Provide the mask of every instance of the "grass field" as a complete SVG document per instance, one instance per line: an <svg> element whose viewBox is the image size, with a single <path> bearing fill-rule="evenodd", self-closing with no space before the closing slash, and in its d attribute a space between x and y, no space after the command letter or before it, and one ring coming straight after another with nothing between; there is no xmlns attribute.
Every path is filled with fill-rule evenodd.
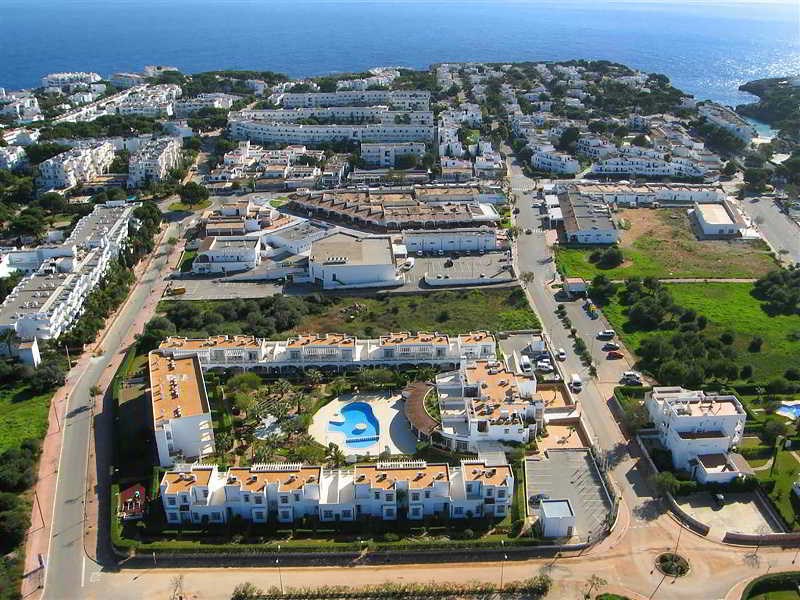
<svg viewBox="0 0 800 600"><path fill-rule="evenodd" d="M774 479L776 484L769 496L775 506L792 529L798 529L798 509L800 509L800 503L792 490L792 485L798 478L798 472L800 472L800 464L791 451L782 450L777 453L777 458L773 468L760 471L756 471L756 477L761 480Z"/></svg>
<svg viewBox="0 0 800 600"><path fill-rule="evenodd" d="M416 295L387 295L379 298L371 297L358 298L344 297L322 314L308 317L292 332L343 332L363 337L391 331L437 331L452 334L476 330L488 330L493 331L537 328L539 324L535 315L529 307L523 292L518 288L514 289L445 291ZM355 312L346 309L356 304L364 306L362 310Z"/></svg>
<svg viewBox="0 0 800 600"><path fill-rule="evenodd" d="M13 448L18 447L23 440L30 439L40 440L44 435L47 428L50 398L53 394L33 395L25 386L2 386L0 390L0 452Z"/></svg>
<svg viewBox="0 0 800 600"><path fill-rule="evenodd" d="M197 250L185 250L182 256L179 268L180 272L190 272L192 269L193 262L197 255Z"/></svg>
<svg viewBox="0 0 800 600"><path fill-rule="evenodd" d="M763 241L721 240L698 240L693 233L691 223L684 209L625 209L616 214L619 219L624 221L629 229L623 230L620 245L626 261L614 269L601 269L589 261L589 256L596 248L557 248L556 259L559 267L566 275L590 279L602 272L612 279L623 279L631 277L682 278L757 278L776 268L776 263Z"/></svg>
<svg viewBox="0 0 800 600"><path fill-rule="evenodd" d="M207 208L211 205L211 200L204 200L196 204L191 205L183 203L179 201L171 204L167 207L171 211L178 211L185 212L198 211L203 210Z"/></svg>
<svg viewBox="0 0 800 600"><path fill-rule="evenodd" d="M762 310L761 303L750 295L753 285L745 283L694 283L690 284L666 284L677 305L690 308L707 317L709 322L706 331L715 335L729 330L736 334L734 345L739 352L738 361L740 366L748 364L753 367L755 380L764 381L782 375L789 366L800 364L800 339L794 339L793 334L800 336L800 316L770 316ZM603 308L603 312L622 337L628 348L635 351L643 338L660 332L635 331L628 325L623 306L615 301ZM760 352L748 352L748 345L754 336L762 337L764 342Z"/></svg>

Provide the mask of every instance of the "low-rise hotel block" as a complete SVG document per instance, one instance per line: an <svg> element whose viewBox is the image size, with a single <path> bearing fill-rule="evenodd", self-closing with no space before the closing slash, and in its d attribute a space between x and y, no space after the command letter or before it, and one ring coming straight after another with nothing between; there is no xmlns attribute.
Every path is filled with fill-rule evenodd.
<svg viewBox="0 0 800 600"><path fill-rule="evenodd" d="M405 156L414 156L418 159L422 159L426 152L426 144L422 142L400 142L396 143L361 143L361 158L367 165L390 168L394 168L398 157Z"/></svg>
<svg viewBox="0 0 800 600"><path fill-rule="evenodd" d="M248 140L265 143L302 144L315 144L346 140L368 142L401 142L410 141L433 142L435 127L430 125L376 124L354 125L311 125L287 123L276 123L232 118L229 122L229 131L235 139Z"/></svg>
<svg viewBox="0 0 800 600"><path fill-rule="evenodd" d="M367 106L386 105L397 109L410 110L429 110L431 94L429 91L417 90L350 90L346 91L312 93L284 93L277 98L284 108L313 107L356 106Z"/></svg>
<svg viewBox="0 0 800 600"><path fill-rule="evenodd" d="M570 243L583 244L613 244L619 240L620 232L611 214L609 206L601 201L596 201L590 197L568 190L558 195L559 205L561 209L566 240Z"/></svg>
<svg viewBox="0 0 800 600"><path fill-rule="evenodd" d="M87 182L107 172L114 159L114 148L108 141L99 143L79 144L71 149L44 161L38 166L39 174L39 186L44 189L69 189L81 183Z"/></svg>
<svg viewBox="0 0 800 600"><path fill-rule="evenodd" d="M273 522L290 524L309 516L323 522L346 522L363 519L397 520L401 518L416 520L435 516L458 519L478 517L503 518L509 512L514 491L514 475L509 465L489 466L480 461L464 461L457 467L420 461L400 461L360 465L350 469L329 469L296 463L259 464L246 468L231 468L221 474L214 465L185 464L165 473L160 484L161 501L168 523L223 524L236 517L255 523Z"/></svg>

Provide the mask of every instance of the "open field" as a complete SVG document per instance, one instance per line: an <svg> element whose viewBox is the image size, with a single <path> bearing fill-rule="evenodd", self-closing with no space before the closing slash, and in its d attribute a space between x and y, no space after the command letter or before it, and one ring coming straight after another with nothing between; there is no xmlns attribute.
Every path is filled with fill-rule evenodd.
<svg viewBox="0 0 800 600"><path fill-rule="evenodd" d="M23 440L29 439L40 440L44 435L47 428L50 399L53 393L47 393L40 395L33 395L26 386L2 386L0 390L0 452L13 448L18 448Z"/></svg>
<svg viewBox="0 0 800 600"><path fill-rule="evenodd" d="M755 381L765 381L782 375L789 366L800 364L800 339L794 339L793 334L800 333L800 316L790 316L780 315L772 317L762 310L760 301L751 296L752 285L745 283L694 283L690 284L666 284L677 305L692 309L708 318L707 332L716 335L728 330L735 333L734 345L738 351L738 362L740 367L748 364L753 367ZM602 310L630 350L635 351L643 338L652 335L671 335L671 332L659 332L639 331L631 328L624 313L625 307L616 302L612 302ZM763 345L760 352L748 352L749 342L756 336L763 338Z"/></svg>
<svg viewBox="0 0 800 600"><path fill-rule="evenodd" d="M452 334L475 330L487 329L491 331L534 328L539 326L536 317L528 306L523 293L519 288L496 290L470 290L435 292L430 294L385 296L378 298L344 298L322 314L308 316L293 332L321 331L335 331L367 336L388 331L438 331ZM346 308L359 303L367 308L354 314Z"/></svg>
<svg viewBox="0 0 800 600"><path fill-rule="evenodd" d="M630 227L622 232L620 246L626 260L617 268L601 269L589 261L589 257L596 248L557 248L556 257L559 267L566 275L590 279L601 273L612 279L623 279L631 277L684 278L757 278L775 268L776 262L763 241L723 240L699 240L695 238L689 218L684 209L623 209L615 215Z"/></svg>

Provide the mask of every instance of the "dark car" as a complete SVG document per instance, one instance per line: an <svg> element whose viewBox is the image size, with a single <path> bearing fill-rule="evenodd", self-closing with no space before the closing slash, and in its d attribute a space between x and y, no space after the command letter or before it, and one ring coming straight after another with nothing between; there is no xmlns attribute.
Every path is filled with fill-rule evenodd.
<svg viewBox="0 0 800 600"><path fill-rule="evenodd" d="M607 359L620 359L624 358L624 357L623 353L615 350L608 352L607 357Z"/></svg>
<svg viewBox="0 0 800 600"><path fill-rule="evenodd" d="M606 351L617 351L620 349L620 345L614 342L608 342L603 345L603 350Z"/></svg>

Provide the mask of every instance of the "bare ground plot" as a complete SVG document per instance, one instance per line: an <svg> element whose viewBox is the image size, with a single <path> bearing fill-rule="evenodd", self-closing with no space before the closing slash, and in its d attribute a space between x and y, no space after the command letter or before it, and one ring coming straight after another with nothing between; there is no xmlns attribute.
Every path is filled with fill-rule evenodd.
<svg viewBox="0 0 800 600"><path fill-rule="evenodd" d="M694 518L720 532L726 531L750 534L767 533L773 532L778 533L783 532L782 527L765 511L752 492L740 493L728 493L724 494L725 501L722 507L717 506L710 492L698 492L684 497L677 498L680 507Z"/></svg>
<svg viewBox="0 0 800 600"><path fill-rule="evenodd" d="M557 248L557 258L560 268L569 276L583 277L589 279L600 273L604 273L612 279L624 279L629 277L686 278L758 278L776 267L776 262L765 243L760 240L698 240L686 209L639 209L622 209L614 215L625 224L620 243L625 259L622 265L611 269L600 269L588 259L596 248Z"/></svg>

